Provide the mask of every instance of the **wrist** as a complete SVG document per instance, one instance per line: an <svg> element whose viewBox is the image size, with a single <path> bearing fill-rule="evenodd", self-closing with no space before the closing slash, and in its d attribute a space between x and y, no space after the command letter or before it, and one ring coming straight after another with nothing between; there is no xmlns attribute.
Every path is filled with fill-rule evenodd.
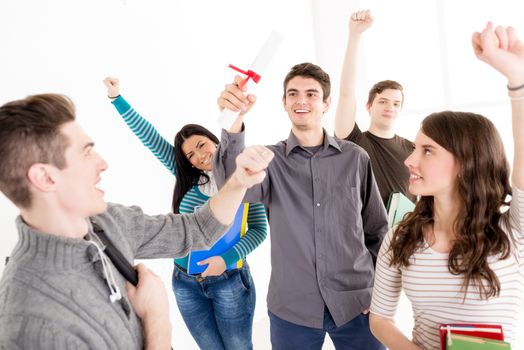
<svg viewBox="0 0 524 350"><path fill-rule="evenodd" d="M118 94L114 96L112 96L108 95L107 97L112 100L114 100L121 96L122 95Z"/></svg>

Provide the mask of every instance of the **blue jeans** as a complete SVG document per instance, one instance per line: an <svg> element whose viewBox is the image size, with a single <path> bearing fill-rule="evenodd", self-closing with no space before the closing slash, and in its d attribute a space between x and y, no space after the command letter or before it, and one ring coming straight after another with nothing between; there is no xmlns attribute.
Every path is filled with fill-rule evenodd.
<svg viewBox="0 0 524 350"><path fill-rule="evenodd" d="M204 350L237 350L252 349L252 328L256 298L255 287L247 263L244 262L242 269L238 269L224 272L222 275L203 278L196 276L189 275L175 265L172 280L172 285L178 307L187 327L200 348Z"/></svg>
<svg viewBox="0 0 524 350"><path fill-rule="evenodd" d="M292 349L309 350L320 350L324 342L326 332L329 334L336 349L353 350L385 350L385 348L372 334L369 328L369 314L365 315L361 314L340 327L336 326L327 308L325 306L323 327L322 329L312 328L292 323L284 320L278 317L269 311L271 341L273 350L288 350Z"/></svg>

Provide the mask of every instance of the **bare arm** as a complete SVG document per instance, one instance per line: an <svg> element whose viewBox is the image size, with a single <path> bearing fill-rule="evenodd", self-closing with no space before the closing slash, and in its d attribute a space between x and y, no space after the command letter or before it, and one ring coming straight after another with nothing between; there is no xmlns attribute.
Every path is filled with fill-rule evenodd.
<svg viewBox="0 0 524 350"><path fill-rule="evenodd" d="M354 128L356 117L356 95L355 91L357 71L358 50L361 34L371 26L373 22L373 18L369 10L354 12L349 21L349 31L348 40L342 70L340 82L340 94L335 117L335 135L340 138L344 138L348 136Z"/></svg>
<svg viewBox="0 0 524 350"><path fill-rule="evenodd" d="M508 92L511 100L512 116L512 123L514 147L514 154L512 178L513 185L520 189L524 189L524 44L519 40L513 27L506 27L497 26L494 30L492 23L489 21L483 31L474 33L472 39L473 48L477 57L491 66L507 78L508 86L514 88L520 87Z"/></svg>
<svg viewBox="0 0 524 350"><path fill-rule="evenodd" d="M370 313L370 328L374 336L384 344L388 349L393 350L421 350L421 348L416 345L405 336L396 326L393 319L388 318L377 315L373 313Z"/></svg>
<svg viewBox="0 0 524 350"><path fill-rule="evenodd" d="M164 285L160 278L142 264L135 266L139 276L139 282L137 288L127 282L127 290L129 299L137 315L141 318L144 329L144 336L145 342L143 347L147 350L171 349L171 325L169 317L169 305Z"/></svg>

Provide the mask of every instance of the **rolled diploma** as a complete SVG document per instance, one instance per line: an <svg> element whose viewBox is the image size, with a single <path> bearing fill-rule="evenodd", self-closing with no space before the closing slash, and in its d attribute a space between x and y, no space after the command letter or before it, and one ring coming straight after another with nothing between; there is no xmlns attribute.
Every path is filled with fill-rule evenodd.
<svg viewBox="0 0 524 350"><path fill-rule="evenodd" d="M273 31L270 35L257 55L250 69L250 70L262 77L265 70L276 52L282 41L282 35L275 31ZM232 125L237 118L240 112L235 112L228 109L224 109L219 117L218 121L221 127L227 130L229 130ZM246 77L247 82L245 84L246 89L245 94L253 93L257 84L253 79Z"/></svg>

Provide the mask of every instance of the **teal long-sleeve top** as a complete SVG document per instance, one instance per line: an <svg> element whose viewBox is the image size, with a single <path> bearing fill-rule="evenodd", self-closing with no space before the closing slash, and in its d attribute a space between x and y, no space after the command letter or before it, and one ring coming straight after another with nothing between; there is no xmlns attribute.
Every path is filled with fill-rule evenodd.
<svg viewBox="0 0 524 350"><path fill-rule="evenodd" d="M153 125L133 109L127 101L120 95L112 103L130 129L139 139L172 174L176 176L176 169L173 145L163 138ZM267 236L267 224L266 213L263 204L259 203L251 203L249 206L247 220L247 230L240 240L228 250L221 255L227 266L243 259L258 246L262 243ZM195 185L185 194L180 204L180 213L192 213L196 208L204 205L210 197L204 194L199 190L199 186ZM176 264L187 269L188 261L188 256L180 259L175 259Z"/></svg>

